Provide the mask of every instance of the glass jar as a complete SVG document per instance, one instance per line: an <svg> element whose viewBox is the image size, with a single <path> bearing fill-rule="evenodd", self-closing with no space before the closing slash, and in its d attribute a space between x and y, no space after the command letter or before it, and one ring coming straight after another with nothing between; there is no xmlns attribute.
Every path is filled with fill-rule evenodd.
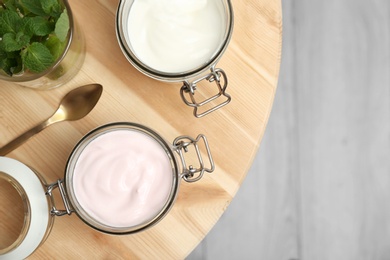
<svg viewBox="0 0 390 260"><path fill-rule="evenodd" d="M7 75L4 71L0 70L0 80L14 82L21 86L42 90L46 90L58 87L70 81L79 71L84 62L85 54L85 39L81 29L75 20L70 6L67 0L59 0L66 8L69 19L69 32L66 41L67 41L64 49L59 58L46 70L40 73L35 73L27 71L20 74L15 74L11 76Z"/></svg>
<svg viewBox="0 0 390 260"><path fill-rule="evenodd" d="M51 230L55 218L50 213L50 209L54 203L52 197L45 195L45 190L46 184L44 179L35 170L14 159L4 157L0 157L0 180L7 182L14 187L22 200L23 206L23 219L21 227L17 227L21 232L14 242L4 248L0 248L0 259L24 259L32 253L46 240ZM0 219L6 217L7 214L1 214ZM2 204L6 198L2 198ZM16 198L10 198L11 201ZM1 209L5 211L10 209ZM7 225L11 223L3 223Z"/></svg>
<svg viewBox="0 0 390 260"><path fill-rule="evenodd" d="M233 32L233 9L230 0L211 0L189 1L149 0L145 1L133 0L121 0L118 7L116 18L116 31L119 44L125 56L134 67L144 74L154 79L169 82L183 82L180 92L183 101L188 105L194 108L194 116L199 117L204 116L229 103L232 98L226 92L228 82L226 74L222 69L215 67L227 48ZM200 101L195 98L195 91L199 82L204 80L216 83L218 89L217 94ZM221 97L225 100L216 105L212 102Z"/></svg>
<svg viewBox="0 0 390 260"><path fill-rule="evenodd" d="M81 220L91 227L102 232L115 235L131 234L142 231L156 224L167 214L174 204L179 189L180 179L190 182L194 182L200 180L205 172L213 172L215 168L207 140L204 135L199 135L196 139L186 136L181 136L175 139L172 144L167 143L158 133L142 125L126 122L118 122L101 126L93 130L83 137L74 148L67 161L64 178L48 186L37 172L20 162L6 157L0 157L0 174L12 182L25 202L25 226L17 241L10 247L0 250L0 259L21 259L28 256L43 243L50 231L53 223L53 216L61 216L76 213ZM58 188L65 209L58 209L54 203L53 190ZM208 160L206 168L200 150L200 144L207 153ZM187 164L189 158L196 159L197 167ZM190 148L193 157L186 155ZM126 213L123 217L120 212Z"/></svg>

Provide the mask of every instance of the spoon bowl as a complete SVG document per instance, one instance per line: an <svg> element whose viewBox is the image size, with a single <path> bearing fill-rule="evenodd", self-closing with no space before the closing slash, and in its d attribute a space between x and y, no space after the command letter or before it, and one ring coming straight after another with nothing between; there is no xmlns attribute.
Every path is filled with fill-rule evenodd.
<svg viewBox="0 0 390 260"><path fill-rule="evenodd" d="M78 120L84 117L94 108L101 96L103 88L100 84L89 84L77 88L71 91L63 97L58 108L51 117L32 128L19 136L1 148L0 149L0 156L3 156L15 149L30 138L41 131L48 126L55 123L65 121L71 121Z"/></svg>
<svg viewBox="0 0 390 260"><path fill-rule="evenodd" d="M59 108L66 112L65 113L66 120L78 120L82 118L88 114L93 108L98 101L101 95L102 91L102 86L98 84L92 84L90 85L86 85L82 87L75 89L67 94L64 98Z"/></svg>

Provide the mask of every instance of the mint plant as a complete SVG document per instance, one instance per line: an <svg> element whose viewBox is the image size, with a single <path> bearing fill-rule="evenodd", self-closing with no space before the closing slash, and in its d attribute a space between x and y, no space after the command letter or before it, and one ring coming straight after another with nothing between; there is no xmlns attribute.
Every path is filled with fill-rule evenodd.
<svg viewBox="0 0 390 260"><path fill-rule="evenodd" d="M28 71L34 73L38 73L42 72L51 66L61 55L65 47L70 27L69 22L69 18L65 6L58 0L0 0L0 69L10 76L22 74Z"/></svg>

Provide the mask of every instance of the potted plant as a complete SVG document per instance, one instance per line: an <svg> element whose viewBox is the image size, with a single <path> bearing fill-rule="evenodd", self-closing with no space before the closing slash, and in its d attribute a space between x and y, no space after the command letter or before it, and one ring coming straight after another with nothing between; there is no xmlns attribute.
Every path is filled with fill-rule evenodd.
<svg viewBox="0 0 390 260"><path fill-rule="evenodd" d="M58 86L64 83L76 74L81 66L83 60L84 44L83 38L80 36L80 32L76 32L70 7L66 0L0 0L0 79L10 81L17 82L22 85L42 89L46 89ZM72 66L66 65L72 62ZM75 69L74 63L78 65Z"/></svg>

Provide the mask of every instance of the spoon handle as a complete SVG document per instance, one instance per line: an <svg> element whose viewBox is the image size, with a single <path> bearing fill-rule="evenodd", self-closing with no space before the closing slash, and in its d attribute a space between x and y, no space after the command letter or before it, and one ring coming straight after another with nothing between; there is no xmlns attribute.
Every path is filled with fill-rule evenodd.
<svg viewBox="0 0 390 260"><path fill-rule="evenodd" d="M4 156L10 152L18 147L30 138L44 129L48 124L48 123L49 122L45 121L41 123L32 128L19 136L4 146L0 148L0 156Z"/></svg>

